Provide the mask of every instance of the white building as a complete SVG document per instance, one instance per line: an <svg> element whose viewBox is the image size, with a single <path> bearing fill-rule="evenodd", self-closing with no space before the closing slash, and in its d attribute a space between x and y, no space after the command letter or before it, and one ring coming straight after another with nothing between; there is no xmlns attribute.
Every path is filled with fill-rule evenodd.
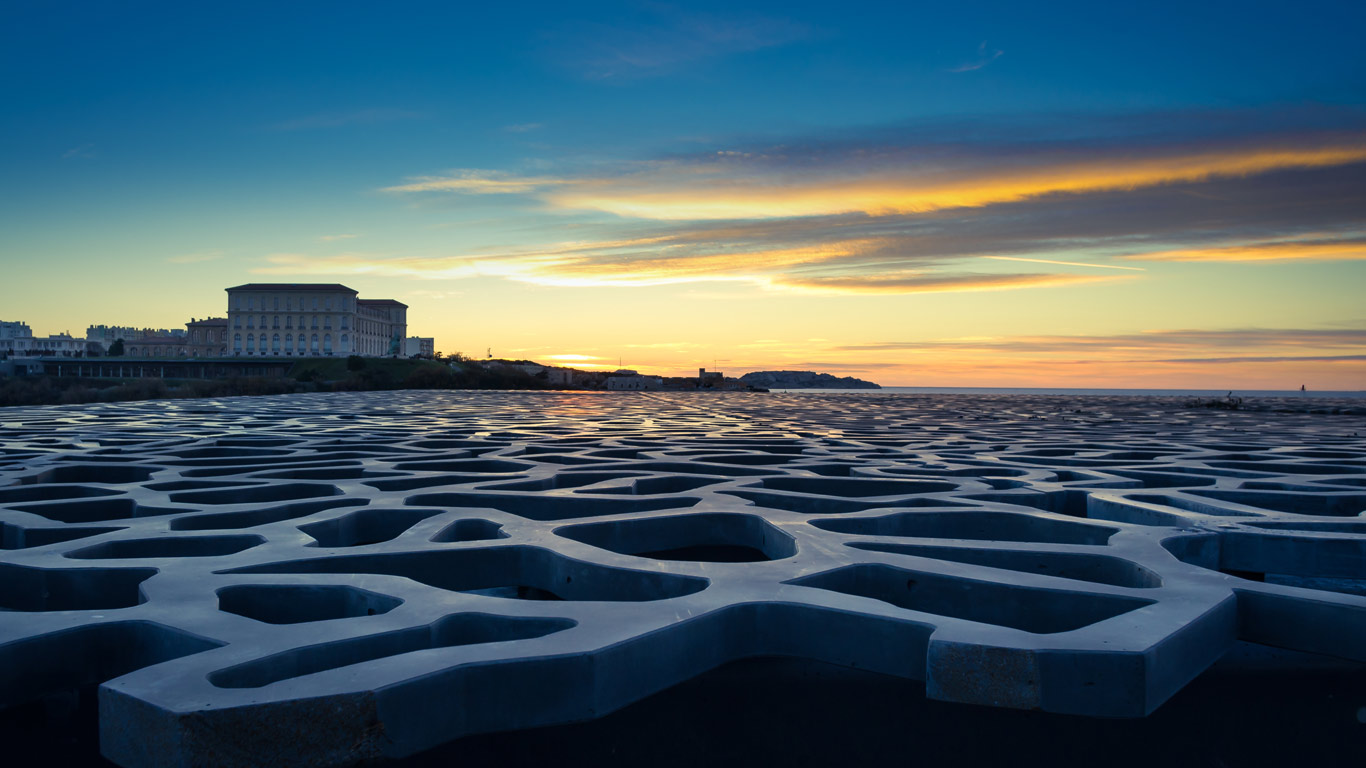
<svg viewBox="0 0 1366 768"><path fill-rule="evenodd" d="M261 283L228 287L229 356L305 357L318 356L381 356L401 353L401 343L406 334L406 305L390 299L359 300L357 291L341 284L293 284Z"/></svg>
<svg viewBox="0 0 1366 768"><path fill-rule="evenodd" d="M0 321L0 341L21 338L29 338L33 335L31 329L26 323L19 321Z"/></svg>
<svg viewBox="0 0 1366 768"><path fill-rule="evenodd" d="M434 338L430 337L408 337L404 340L403 349L403 357L419 357L430 358L434 357Z"/></svg>
<svg viewBox="0 0 1366 768"><path fill-rule="evenodd" d="M67 334L56 334L46 337L24 337L0 338L0 354L20 356L67 357L85 357L87 348L87 342Z"/></svg>

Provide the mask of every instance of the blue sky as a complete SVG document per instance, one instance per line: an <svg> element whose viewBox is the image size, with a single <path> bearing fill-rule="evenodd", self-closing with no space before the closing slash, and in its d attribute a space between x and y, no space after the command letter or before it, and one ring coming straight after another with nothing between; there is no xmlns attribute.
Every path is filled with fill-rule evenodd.
<svg viewBox="0 0 1366 768"><path fill-rule="evenodd" d="M8 3L0 14L0 252L10 276L0 288L0 319L26 319L43 333L107 323L171 326L223 310L222 287L252 280L336 280L413 305L414 329L448 351L495 347L511 356L577 355L602 362L635 354L642 369L682 371L704 356L744 368L822 365L904 383L1042 383L1049 375L1080 384L1269 384L1293 376L1345 388L1362 378L1360 338L1325 348L1319 331L1366 328L1361 302L1366 155L1366 8L1352 3L953 4L755 3L434 4L178 3ZM982 364L997 341L1079 336L1130 340L1146 332L1164 340L1119 354L1026 351L995 368ZM1265 363L1140 364L1168 358L1175 331L1189 360L1267 358ZM1209 332L1248 332L1215 350ZM1287 348L1307 360L1287 371Z"/></svg>

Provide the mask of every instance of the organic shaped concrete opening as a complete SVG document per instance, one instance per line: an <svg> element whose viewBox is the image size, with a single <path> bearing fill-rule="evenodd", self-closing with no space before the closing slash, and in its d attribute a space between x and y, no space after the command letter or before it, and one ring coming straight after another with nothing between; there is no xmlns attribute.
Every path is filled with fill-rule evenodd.
<svg viewBox="0 0 1366 768"><path fill-rule="evenodd" d="M240 475L248 475L267 468L276 470L290 468L325 467L335 467L350 464L360 465L360 462L339 462L335 456L325 460L297 461L265 460L255 461L245 465L182 470L181 476L188 478L198 478L221 477ZM269 467L260 466L264 464Z"/></svg>
<svg viewBox="0 0 1366 768"><path fill-rule="evenodd" d="M334 518L299 526L300 530L313 538L318 546L331 548L363 546L392 540L423 520L441 513L441 510L429 509L394 508L390 507L357 510Z"/></svg>
<svg viewBox="0 0 1366 768"><path fill-rule="evenodd" d="M654 495L679 493L723 482L714 477L670 475L666 476L640 478L624 486L601 489L586 489L575 491L577 493L603 493L629 495Z"/></svg>
<svg viewBox="0 0 1366 768"><path fill-rule="evenodd" d="M208 677L212 685L222 688L257 688L280 681L419 651L469 645L533 639L571 628L577 623L567 618L514 617L477 613L463 613L445 617L429 625L380 634L321 644L289 651L214 672Z"/></svg>
<svg viewBox="0 0 1366 768"><path fill-rule="evenodd" d="M631 471L718 476L729 477L758 476L771 476L781 474L776 470L772 470L708 463L700 461L695 462L673 461L645 461L643 462L621 463L600 466L601 470L616 469Z"/></svg>
<svg viewBox="0 0 1366 768"><path fill-rule="evenodd" d="M400 576L438 589L503 597L540 599L551 598L575 601L615 601L644 602L684 596L706 588L707 579L658 572L611 567L570 559L546 549L524 546L496 546L480 548L338 556L281 562L224 571L228 573L362 573Z"/></svg>
<svg viewBox="0 0 1366 768"><path fill-rule="evenodd" d="M259 457L268 456L282 456L289 455L292 451L273 448L259 447L229 446L221 444L217 447L210 447L182 450L170 452L165 455L186 459L225 458Z"/></svg>
<svg viewBox="0 0 1366 768"><path fill-rule="evenodd" d="M430 540L439 543L463 542L489 540L509 538L509 534L501 530L503 525L490 521L476 518L459 520L447 526L433 536Z"/></svg>
<svg viewBox="0 0 1366 768"><path fill-rule="evenodd" d="M845 518L812 520L812 524L821 529L841 533L879 536L1068 544L1103 545L1116 532L1117 528L1061 520L1024 513L988 511L925 512L897 513L873 518Z"/></svg>
<svg viewBox="0 0 1366 768"><path fill-rule="evenodd" d="M52 693L71 690L104 682L139 669L222 646L222 643L149 621L138 620L93 624L27 638L9 643L6 648L8 654L0 692L0 707Z"/></svg>
<svg viewBox="0 0 1366 768"><path fill-rule="evenodd" d="M395 464L396 469L404 471L421 471L455 473L496 474L510 474L522 472L534 468L534 464L524 462L499 459L457 459L455 460L437 460L406 462Z"/></svg>
<svg viewBox="0 0 1366 768"><path fill-rule="evenodd" d="M717 493L738 497L751 502L757 506L806 514L845 514L880 508L925 507L968 507L973 505L939 499L917 498L882 501L867 501L789 493L731 490L722 490Z"/></svg>
<svg viewBox="0 0 1366 768"><path fill-rule="evenodd" d="M15 506L15 509L37 515L58 522L74 524L141 517L146 517L195 512L197 510L189 509L143 507L129 497L85 501Z"/></svg>
<svg viewBox="0 0 1366 768"><path fill-rule="evenodd" d="M269 624L291 624L370 616L383 614L404 603L400 599L354 587L339 585L263 585L254 584L224 587L217 591L219 610Z"/></svg>
<svg viewBox="0 0 1366 768"><path fill-rule="evenodd" d="M904 609L1013 628L1037 634L1048 634L1071 631L1150 605L1155 601L1137 598L1043 589L954 577L881 565L853 565L787 582L793 584L870 598Z"/></svg>
<svg viewBox="0 0 1366 768"><path fill-rule="evenodd" d="M169 496L173 502L198 504L223 505L283 501L339 495L343 492L336 486L318 483L276 483L264 485L229 489L197 491L173 493Z"/></svg>
<svg viewBox="0 0 1366 768"><path fill-rule="evenodd" d="M1162 580L1158 574L1133 562L1113 556L1079 553L1055 553L1020 550L982 549L901 543L851 542L847 546L861 550L900 554L983 566L1130 588L1153 588L1161 586Z"/></svg>
<svg viewBox="0 0 1366 768"><path fill-rule="evenodd" d="M142 602L139 585L158 571L153 568L40 568L0 562L0 610L30 612L86 610L110 610L135 606Z"/></svg>
<svg viewBox="0 0 1366 768"><path fill-rule="evenodd" d="M122 530L121 527L25 527L8 523L0 522L0 549L23 549L70 541Z"/></svg>
<svg viewBox="0 0 1366 768"><path fill-rule="evenodd" d="M19 482L23 484L71 483L87 483L122 484L146 481L159 467L134 466L103 464L72 464L48 469L35 475L21 478Z"/></svg>
<svg viewBox="0 0 1366 768"><path fill-rule="evenodd" d="M170 492L171 491L200 490L207 489L241 487L261 484L260 482L246 481L222 481L200 480L179 480L147 484L143 487L149 490Z"/></svg>
<svg viewBox="0 0 1366 768"><path fill-rule="evenodd" d="M793 462L797 457L762 454L731 454L719 455L711 454L706 457L705 461L722 464L731 464L743 466L766 466L786 464Z"/></svg>
<svg viewBox="0 0 1366 768"><path fill-rule="evenodd" d="M1263 461L1251 462L1227 462L1207 461L1207 466L1229 469L1253 470L1261 472L1290 475L1299 475L1314 474L1325 475L1348 474L1359 474L1366 471L1353 466ZM1270 459L1274 457L1268 456L1264 458Z"/></svg>
<svg viewBox="0 0 1366 768"><path fill-rule="evenodd" d="M362 467L345 467L341 468L292 469L252 475L254 477L265 479L294 480L346 480L393 477L399 473L369 470Z"/></svg>
<svg viewBox="0 0 1366 768"><path fill-rule="evenodd" d="M183 536L109 541L66 553L64 557L78 559L130 559L155 558L218 557L237 553L264 543L264 537L243 534L220 536Z"/></svg>
<svg viewBox="0 0 1366 768"><path fill-rule="evenodd" d="M1149 504L1168 506L1188 512L1215 516L1240 517L1249 517L1254 516L1252 512L1233 510L1211 503L1176 495L1171 496L1152 494L1133 494L1124 496L1127 501ZM1178 520L1165 524L1180 524Z"/></svg>
<svg viewBox="0 0 1366 768"><path fill-rule="evenodd" d="M404 491L425 488L488 482L491 478L487 475L481 474L441 474L433 475L406 477L387 480L366 481L364 484L382 491ZM526 475L514 475L513 478L522 478Z"/></svg>
<svg viewBox="0 0 1366 768"><path fill-rule="evenodd" d="M550 476L532 480L494 484L483 486L480 490L519 491L540 491L575 488L630 477L638 477L641 473L619 472L578 471L574 472L561 472Z"/></svg>
<svg viewBox="0 0 1366 768"><path fill-rule="evenodd" d="M1172 488L1206 486L1213 485L1217 479L1213 477L1174 473L1127 470L1111 470L1112 474L1121 477L1139 481L1143 488Z"/></svg>
<svg viewBox="0 0 1366 768"><path fill-rule="evenodd" d="M170 528L174 530L229 530L246 528L300 518L333 508L361 506L368 504L368 499L335 498L318 501L289 504L273 507L232 512L206 513L182 517L171 521Z"/></svg>
<svg viewBox="0 0 1366 768"><path fill-rule="evenodd" d="M117 495L123 492L117 490L75 485L43 485L25 486L0 489L0 505L6 505L25 502L36 502L110 496Z"/></svg>
<svg viewBox="0 0 1366 768"><path fill-rule="evenodd" d="M405 505L418 506L481 508L493 509L537 521L549 521L691 507L700 502L699 498L683 497L645 498L617 498L567 497L504 493L438 493L413 496L405 500Z"/></svg>
<svg viewBox="0 0 1366 768"><path fill-rule="evenodd" d="M1356 517L1366 512L1366 494L1311 494L1226 490L1192 490L1189 494L1231 503L1286 513L1321 516Z"/></svg>
<svg viewBox="0 0 1366 768"><path fill-rule="evenodd" d="M762 479L759 484L766 489L847 498L887 497L918 494L951 492L959 489L958 484L949 482L847 478L772 477Z"/></svg>
<svg viewBox="0 0 1366 768"><path fill-rule="evenodd" d="M758 516L738 513L705 513L577 525L559 529L557 534L586 544L622 554L657 560L715 562L756 562L782 559L793 556L798 549L793 538Z"/></svg>

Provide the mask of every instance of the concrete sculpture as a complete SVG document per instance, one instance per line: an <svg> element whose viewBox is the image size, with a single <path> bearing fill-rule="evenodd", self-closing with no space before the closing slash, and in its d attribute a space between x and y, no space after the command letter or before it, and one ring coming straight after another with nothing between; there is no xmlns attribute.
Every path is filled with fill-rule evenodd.
<svg viewBox="0 0 1366 768"><path fill-rule="evenodd" d="M1185 411L1170 403L1121 398L690 395L424 392L317 395L4 410L0 424L0 706L99 682L102 751L121 766L340 764L412 754L462 735L595 718L733 659L793 655L922 680L935 699L1098 716L1144 717L1241 639L1362 661L1366 651L1366 419L1295 414Z"/></svg>

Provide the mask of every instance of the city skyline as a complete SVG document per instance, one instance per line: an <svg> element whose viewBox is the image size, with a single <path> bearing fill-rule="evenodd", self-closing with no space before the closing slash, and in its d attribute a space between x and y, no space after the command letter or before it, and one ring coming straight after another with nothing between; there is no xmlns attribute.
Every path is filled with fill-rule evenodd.
<svg viewBox="0 0 1366 768"><path fill-rule="evenodd" d="M192 317L227 316L226 287L251 282L335 282L408 304L411 333L435 338L441 352L533 359L545 363L676 375L704 365L727 371L809 369L870 379L884 385L1362 389L1366 383L1366 88L1366 54L1355 41L1366 11L1340 3L1304 3L1290 11L1247 4L1157 5L1138 10L1059 4L1046 13L1009 4L922 9L788 4L607 4L569 14L551 4L469 9L417 4L400 12L343 4L202 9L149 4L42 6L6 12L0 55L4 68L0 189L0 320L26 322L41 335L101 324L172 328Z"/></svg>

